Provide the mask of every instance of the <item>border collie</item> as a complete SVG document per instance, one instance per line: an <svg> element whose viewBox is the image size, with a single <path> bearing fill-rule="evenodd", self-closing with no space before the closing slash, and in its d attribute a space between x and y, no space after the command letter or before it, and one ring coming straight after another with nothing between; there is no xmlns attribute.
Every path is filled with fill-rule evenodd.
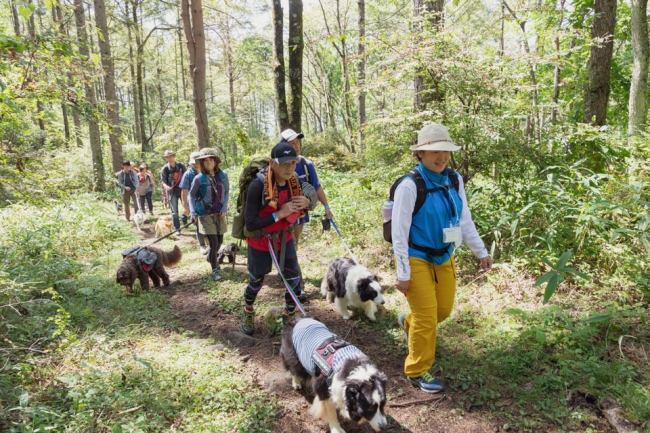
<svg viewBox="0 0 650 433"><path fill-rule="evenodd" d="M377 432L387 426L385 412L386 396L385 392L387 376L376 367L358 348L339 339L326 328L325 324L311 318L293 319L283 328L280 354L284 368L292 374L292 385L295 390L310 386L315 396L310 412L315 417L327 423L332 433L345 433L338 420L337 409L343 418L352 420L361 424L366 421ZM327 375L323 368L330 369Z"/></svg>
<svg viewBox="0 0 650 433"><path fill-rule="evenodd" d="M344 319L348 320L350 316L347 310L348 304L352 307L362 307L370 320L375 321L375 313L378 309L377 305L384 305L384 299L381 294L381 288L377 276L373 274L364 266L355 264L354 260L347 258L337 258L330 265L321 285L321 293L330 302L334 301L337 308Z"/></svg>

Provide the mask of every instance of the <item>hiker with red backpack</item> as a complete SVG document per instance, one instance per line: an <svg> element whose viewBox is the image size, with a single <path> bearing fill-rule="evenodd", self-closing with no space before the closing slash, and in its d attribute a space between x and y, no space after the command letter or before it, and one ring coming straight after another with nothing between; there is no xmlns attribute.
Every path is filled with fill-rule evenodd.
<svg viewBox="0 0 650 433"><path fill-rule="evenodd" d="M396 288L406 296L411 310L410 314L399 314L398 324L406 333L409 353L405 361L404 372L412 385L430 393L441 392L445 387L428 372L435 360L437 325L451 315L456 289L454 250L464 242L477 257L483 270L491 269L492 261L477 231L467 204L463 180L459 173L446 167L452 152L461 149L452 140L445 126L435 123L425 125L419 132L417 144L410 147L420 163L415 169L396 181L391 190L391 197L384 207L385 211L389 210L392 198L392 215L385 214L385 238L392 241L396 259L397 275Z"/></svg>
<svg viewBox="0 0 650 433"><path fill-rule="evenodd" d="M244 210L245 229L233 226L233 233L237 238L239 230L245 233L248 250L248 263L249 279L243 293L244 303L240 328L243 333L251 336L254 332L254 303L263 283L264 277L272 271L274 257L277 261L279 268L295 295L300 296L300 268L293 239L292 226L312 204L310 199L304 196L301 184L294 172L299 159L294 148L286 142L279 142L272 150L269 165L255 171L254 176L247 190ZM284 322L294 315L296 304L288 290L285 294L285 306L282 318ZM240 185L245 179L240 178Z"/></svg>

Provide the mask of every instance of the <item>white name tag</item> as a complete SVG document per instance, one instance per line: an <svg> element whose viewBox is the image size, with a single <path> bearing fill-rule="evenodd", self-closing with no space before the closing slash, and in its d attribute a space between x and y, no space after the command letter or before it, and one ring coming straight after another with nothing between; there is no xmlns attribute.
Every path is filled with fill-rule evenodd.
<svg viewBox="0 0 650 433"><path fill-rule="evenodd" d="M443 228L443 243L454 243L456 247L460 246L462 242L462 236L460 227L456 226L457 227Z"/></svg>

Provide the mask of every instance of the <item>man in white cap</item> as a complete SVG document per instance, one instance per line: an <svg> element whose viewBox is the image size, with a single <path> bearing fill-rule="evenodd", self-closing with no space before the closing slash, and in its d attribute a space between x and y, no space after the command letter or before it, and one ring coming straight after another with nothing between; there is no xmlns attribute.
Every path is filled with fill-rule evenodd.
<svg viewBox="0 0 650 433"><path fill-rule="evenodd" d="M406 295L411 313L398 315L398 325L405 330L409 352L405 361L404 372L412 385L428 393L435 393L444 390L443 384L429 373L435 359L437 325L451 315L456 289L455 265L453 255L454 249L464 242L480 261L481 267L485 270L491 269L492 261L474 225L468 205L462 178L458 172L446 168L452 152L462 148L453 142L446 128L442 124L432 123L424 126L419 132L417 144L410 147L420 164L399 182L395 190L392 217L392 238L397 268L397 289Z"/></svg>
<svg viewBox="0 0 650 433"><path fill-rule="evenodd" d="M186 217L190 215L190 209L188 201L188 192L194 179L198 173L199 168L195 158L199 156L201 152L197 151L190 154L189 162L190 168L186 171L181 179L180 185L181 191L181 198L184 210L184 214ZM196 236L200 246L200 251L202 255L207 255L209 251L209 248L206 244L204 235L200 233L197 223Z"/></svg>
<svg viewBox="0 0 650 433"><path fill-rule="evenodd" d="M324 206L326 218L331 219L333 215L328 203L325 193L319 182L315 167L310 160L301 155L301 139L304 138L304 134L298 133L291 129L285 129L280 135L280 141L289 143L294 148L299 159L295 170L301 182L307 182L312 185L316 191L319 201ZM305 211L305 216L299 219L295 224L293 229L295 245L297 250L303 229L304 225L310 221L309 214Z"/></svg>
<svg viewBox="0 0 650 433"><path fill-rule="evenodd" d="M180 182L184 173L186 172L186 168L183 163L175 161L175 152L171 150L165 150L164 155L167 163L162 167L160 177L162 187L168 193L170 207L172 215L173 224L176 231L180 232L180 217L178 205L178 202L181 196Z"/></svg>

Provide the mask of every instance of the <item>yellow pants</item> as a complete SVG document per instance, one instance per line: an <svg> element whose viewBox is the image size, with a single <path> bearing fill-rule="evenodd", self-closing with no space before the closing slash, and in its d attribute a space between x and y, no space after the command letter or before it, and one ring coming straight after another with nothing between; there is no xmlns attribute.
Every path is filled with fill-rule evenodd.
<svg viewBox="0 0 650 433"><path fill-rule="evenodd" d="M421 259L409 257L411 276L407 297L411 312L406 316L405 329L408 333L408 343L409 353L405 361L404 372L408 377L419 377L428 371L433 365L435 358L437 325L450 315L453 307L456 289L455 263L453 257L448 261L440 265L435 265Z"/></svg>

